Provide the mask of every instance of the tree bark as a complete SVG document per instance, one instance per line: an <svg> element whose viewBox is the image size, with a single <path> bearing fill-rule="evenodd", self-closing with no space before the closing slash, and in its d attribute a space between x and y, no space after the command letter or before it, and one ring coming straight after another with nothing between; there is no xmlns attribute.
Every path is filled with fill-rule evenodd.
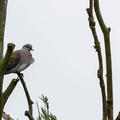
<svg viewBox="0 0 120 120"><path fill-rule="evenodd" d="M5 24L6 20L6 16L7 4L7 0L0 0L0 120L2 119L3 105L3 101L2 100L3 98L2 93L3 79L4 74L1 69L1 62L3 58L3 51L4 37Z"/></svg>

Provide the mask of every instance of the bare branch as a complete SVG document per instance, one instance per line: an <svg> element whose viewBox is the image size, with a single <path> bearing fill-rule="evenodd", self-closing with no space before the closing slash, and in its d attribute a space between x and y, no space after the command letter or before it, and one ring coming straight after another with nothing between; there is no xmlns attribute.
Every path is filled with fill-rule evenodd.
<svg viewBox="0 0 120 120"><path fill-rule="evenodd" d="M10 58L15 46L13 43L9 43L7 46L7 50L5 56L2 61L2 68L1 68L4 73L6 69Z"/></svg>
<svg viewBox="0 0 120 120"><path fill-rule="evenodd" d="M36 102L38 113L38 117L41 117L40 108L39 110L38 102Z"/></svg>
<svg viewBox="0 0 120 120"><path fill-rule="evenodd" d="M3 97L3 104L5 105L6 102L13 91L17 84L19 80L18 77L17 79L13 79L5 91L4 90Z"/></svg>
<svg viewBox="0 0 120 120"><path fill-rule="evenodd" d="M1 120L4 106L3 101L3 94L2 96L3 88L3 83L4 73L6 69L8 62L11 56L13 50L15 46L14 44L8 44L7 51L5 56L0 62L0 106L1 104L0 111L0 120ZM1 2L1 1L0 0L0 2Z"/></svg>
<svg viewBox="0 0 120 120"><path fill-rule="evenodd" d="M30 120L34 120L33 115L32 117L33 111L33 110L32 106L33 102L30 97L27 87L23 78L23 74L19 73L17 73L19 78L20 78L22 84L26 95L29 109L30 110L25 112L26 117L27 115Z"/></svg>
<svg viewBox="0 0 120 120"><path fill-rule="evenodd" d="M96 31L94 18L93 13L93 0L90 0L89 4L90 4L88 9L87 10L87 11L89 18L88 17L89 22L89 26L92 32L92 34L94 38L94 45L95 43L94 47L96 50L98 57L99 67L97 76L98 76L100 83L101 90L102 96L103 110L103 120L107 120L107 110L106 101L106 97L105 86L103 76L103 63L101 50L100 43L98 39L97 32Z"/></svg>
<svg viewBox="0 0 120 120"><path fill-rule="evenodd" d="M112 63L111 56L110 41L110 28L107 28L102 17L99 5L99 0L94 0L94 5L95 11L97 18L98 21L104 36L105 49L106 59L106 68L107 76L106 74L107 78L107 112L108 120L113 120L113 92L112 77Z"/></svg>

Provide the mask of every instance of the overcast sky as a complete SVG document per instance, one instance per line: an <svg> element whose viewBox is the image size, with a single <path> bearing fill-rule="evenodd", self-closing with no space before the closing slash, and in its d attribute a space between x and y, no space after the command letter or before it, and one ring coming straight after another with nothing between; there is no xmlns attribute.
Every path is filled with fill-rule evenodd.
<svg viewBox="0 0 120 120"><path fill-rule="evenodd" d="M16 46L15 50L20 49L24 44L28 43L32 44L34 50L32 53L36 62L23 72L24 73L24 77L32 99L34 102L34 117L37 117L36 101L38 101L40 108L44 104L39 100L39 96L44 95L49 98L50 106L50 111L57 116L58 120L85 120L90 119L94 120L98 119L102 119L102 113L101 94L98 80L96 75L98 67L97 55L93 47L94 43L92 34L88 26L88 16L85 9L89 6L89 0L24 0L10 0L8 4L8 8L6 25L5 36L5 51L7 43L14 43ZM101 9L106 25L111 28L111 44L113 67L114 98L114 108L115 118L120 110L120 55L119 53L120 49L119 41L120 39L120 33L119 29L120 25L120 6L120 0L108 1L101 0ZM8 102L5 108L5 112L11 115L15 120L19 117L19 120L27 120L27 117L24 116L24 111L28 109L27 106L26 97L20 82L19 82L16 87L14 91L10 97ZM8 85L12 78L16 78L18 76L11 74L5 76L4 89ZM97 29L103 52L103 59L104 57L104 46L103 37L101 33L98 24ZM104 70L104 76L106 73Z"/></svg>

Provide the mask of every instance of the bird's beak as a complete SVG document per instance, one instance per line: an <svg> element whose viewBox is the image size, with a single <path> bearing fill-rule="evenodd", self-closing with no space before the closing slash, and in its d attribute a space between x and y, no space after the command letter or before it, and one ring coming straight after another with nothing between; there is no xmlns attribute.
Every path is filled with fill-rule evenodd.
<svg viewBox="0 0 120 120"><path fill-rule="evenodd" d="M32 49L30 50L34 51L34 49Z"/></svg>

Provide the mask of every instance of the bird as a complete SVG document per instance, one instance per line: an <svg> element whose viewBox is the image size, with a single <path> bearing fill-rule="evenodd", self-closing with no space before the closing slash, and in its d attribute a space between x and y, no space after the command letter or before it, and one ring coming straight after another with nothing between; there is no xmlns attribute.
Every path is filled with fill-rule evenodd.
<svg viewBox="0 0 120 120"><path fill-rule="evenodd" d="M11 56L6 69L5 72L5 74L15 73L19 73L24 70L28 67L33 63L34 63L35 60L34 59L32 56L31 52L29 51L34 51L31 44L25 44L22 48L22 49L14 51Z"/></svg>

